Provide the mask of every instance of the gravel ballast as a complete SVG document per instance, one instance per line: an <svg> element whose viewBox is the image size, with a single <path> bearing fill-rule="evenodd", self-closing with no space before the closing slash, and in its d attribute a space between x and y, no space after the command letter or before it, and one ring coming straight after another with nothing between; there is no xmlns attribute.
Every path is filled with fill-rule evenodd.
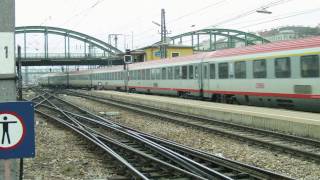
<svg viewBox="0 0 320 180"><path fill-rule="evenodd" d="M97 113L98 114L109 114L113 121L123 124L144 132L175 141L182 144L214 154L232 159L252 165L280 173L298 179L319 179L320 175L320 165L312 162L274 151L247 144L247 143L213 134L209 132L205 132L201 130L169 122L159 119L134 112L103 104L77 97L62 95L61 97L65 99Z"/></svg>
<svg viewBox="0 0 320 180"><path fill-rule="evenodd" d="M37 179L41 180L54 179L96 179L105 179L117 176L110 167L112 164L110 159L104 155L102 151L90 142L82 138L82 137L71 130L66 128L62 125L50 120L45 119L38 115L36 115L36 157L33 159L25 159L24 168L24 179Z"/></svg>

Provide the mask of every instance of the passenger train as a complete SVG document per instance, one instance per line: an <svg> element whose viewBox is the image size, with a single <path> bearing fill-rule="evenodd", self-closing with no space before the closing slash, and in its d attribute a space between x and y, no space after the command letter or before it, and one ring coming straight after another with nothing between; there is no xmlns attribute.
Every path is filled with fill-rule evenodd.
<svg viewBox="0 0 320 180"><path fill-rule="evenodd" d="M190 96L209 99L215 102L235 103L238 104L262 106L288 108L309 111L320 112L320 66L319 62L320 48L320 36L296 40L284 41L238 48L221 50L196 54L189 56L130 64L127 70L122 66L116 66L90 70L70 72L71 73L53 73L39 79L42 86L67 86L75 88L86 88L123 90L126 88L132 92L138 92L152 94L156 94L186 96Z"/></svg>

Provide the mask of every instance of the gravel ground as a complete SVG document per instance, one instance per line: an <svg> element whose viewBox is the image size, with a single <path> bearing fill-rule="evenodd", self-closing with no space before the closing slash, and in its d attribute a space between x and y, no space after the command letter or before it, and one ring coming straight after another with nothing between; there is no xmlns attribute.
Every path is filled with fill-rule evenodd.
<svg viewBox="0 0 320 180"><path fill-rule="evenodd" d="M63 95L64 99L68 100L98 113L105 112L118 112L120 115L111 117L115 121L120 123L142 131L168 139L175 141L182 144L214 154L222 156L262 168L268 169L294 178L301 179L315 180L320 178L320 165L312 162L307 161L284 154L272 151L258 147L249 145L249 144L210 133L189 127L182 126L152 117L144 116L141 114L123 110L115 107L106 105L81 98Z"/></svg>
<svg viewBox="0 0 320 180"><path fill-rule="evenodd" d="M91 143L85 140L79 135L70 130L66 130L66 128L59 124L50 120L46 120L36 114L36 157L33 159L25 159L24 170L24 179L48 180L65 179L106 179L110 177L116 177L115 172L110 168L112 160L109 159L103 155L103 152Z"/></svg>

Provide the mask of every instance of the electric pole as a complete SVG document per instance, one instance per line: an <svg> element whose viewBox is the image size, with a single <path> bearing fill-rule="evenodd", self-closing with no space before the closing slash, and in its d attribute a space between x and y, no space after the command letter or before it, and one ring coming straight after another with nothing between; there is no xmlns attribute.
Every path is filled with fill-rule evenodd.
<svg viewBox="0 0 320 180"><path fill-rule="evenodd" d="M167 37L167 32L168 34L166 27L165 14L165 10L163 9L161 9L161 42L160 49L161 59L166 58L167 58L167 41L166 43Z"/></svg>

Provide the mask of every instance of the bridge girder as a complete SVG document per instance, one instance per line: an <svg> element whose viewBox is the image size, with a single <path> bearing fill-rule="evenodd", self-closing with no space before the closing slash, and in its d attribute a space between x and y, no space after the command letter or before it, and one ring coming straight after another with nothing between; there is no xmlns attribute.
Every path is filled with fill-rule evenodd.
<svg viewBox="0 0 320 180"><path fill-rule="evenodd" d="M258 42L265 43L269 43L270 41L260 36L258 36L254 34L232 29L215 28L213 29L203 29L189 32L174 36L170 37L170 41L172 41L174 45L176 43L174 42L178 39L182 42L182 38L186 37L191 36L191 43L195 50L199 50L200 52L199 43L200 45L199 39L200 35L208 35L209 37L210 44L209 51L216 50L217 41L216 40L216 36L222 36L227 38L227 44L232 43L233 40L237 40L241 42L244 42L246 46L249 45L254 45ZM195 47L194 38L194 36L197 36L197 47ZM214 43L212 43L213 39L212 40L212 36L214 36Z"/></svg>
<svg viewBox="0 0 320 180"><path fill-rule="evenodd" d="M23 26L21 27L16 27L15 30L15 34L20 34L37 33L44 34L47 39L47 34L53 34L62 36L66 38L71 38L76 39L85 43L87 43L96 47L102 50L111 54L111 55L115 55L123 53L122 51L103 41L88 35L75 31L67 29L55 27L45 26ZM44 40L47 41L46 39Z"/></svg>

